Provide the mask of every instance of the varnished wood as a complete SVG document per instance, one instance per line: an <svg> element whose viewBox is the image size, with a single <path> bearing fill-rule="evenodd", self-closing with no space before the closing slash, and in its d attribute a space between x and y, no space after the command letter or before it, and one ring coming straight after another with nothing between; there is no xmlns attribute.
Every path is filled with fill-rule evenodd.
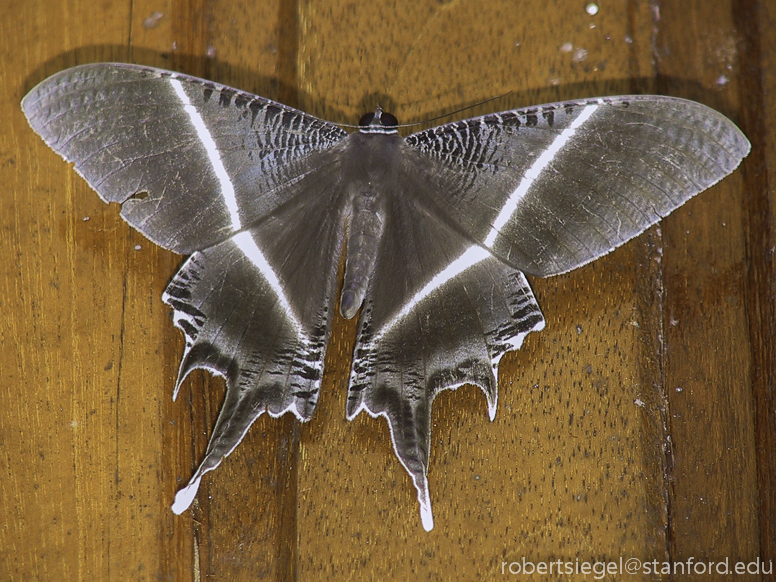
<svg viewBox="0 0 776 582"><path fill-rule="evenodd" d="M772 163L773 139L770 129L774 120L774 111L766 95L775 88L773 45L760 23L773 21L776 16L776 3L744 2L734 13L734 22L741 40L740 47L741 60L743 64L740 85L748 103L741 111L741 125L751 137L755 153L749 163L743 168L742 177L744 181L744 229L747 246L747 275L746 284L750 343L752 347L752 391L755 420L755 439L758 488L757 511L759 519L759 545L761 558L769 563L776 561L776 465L774 459L776 448L776 342L772 331L776 326L776 271L773 252L775 235L773 186L769 179L768 165Z"/></svg>
<svg viewBox="0 0 776 582"><path fill-rule="evenodd" d="M577 1L395 1L388 3L172 0L165 6L146 0L83 4L59 0L0 3L0 42L3 77L0 117L0 530L0 580L157 580L500 579L503 561L647 560L775 560L776 481L774 201L769 175L774 149L775 44L764 23L776 18L774 2L683 0L602 2L592 18ZM643 91L693 98L716 108L739 123L754 145L742 169L634 241L582 270L553 279L532 281L549 325L501 362L499 414L489 423L483 394L470 386L441 395L435 404L430 481L437 528L423 533L411 481L394 457L385 421L361 416L349 424L344 418L347 375L355 334L354 322L335 321L319 409L310 423L262 417L232 456L206 477L192 510L177 518L168 510L174 493L201 458L223 394L222 381L195 372L173 404L170 397L183 342L159 296L183 258L156 248L124 224L28 127L18 103L35 83L66 66L102 60L122 60L182 70L272 97L333 121L351 123L379 103L404 121L423 120L511 92L456 117L553 100ZM165 13L151 29L143 23L155 11Z"/></svg>
<svg viewBox="0 0 776 582"><path fill-rule="evenodd" d="M666 252L664 260L665 292L664 322L666 345L663 370L668 401L668 433L673 439L669 460L671 523L669 553L676 561L692 557L706 561L725 555L735 559L759 555L755 418L752 395L755 346L751 345L747 325L747 268L743 171L699 199L696 204L683 208L663 228ZM732 17L719 21L719 6L709 3L666 4L660 15L667 21L656 37L657 52L673 55L669 61L658 63L658 89L690 98L702 99L734 118L743 98L740 85L725 82L737 33ZM690 21L692 29L707 31L702 44L686 33ZM758 151L747 163L752 163L762 153ZM709 53L703 50L703 43L714 49ZM711 246L707 241L725 241ZM725 485L737 481L736 488Z"/></svg>

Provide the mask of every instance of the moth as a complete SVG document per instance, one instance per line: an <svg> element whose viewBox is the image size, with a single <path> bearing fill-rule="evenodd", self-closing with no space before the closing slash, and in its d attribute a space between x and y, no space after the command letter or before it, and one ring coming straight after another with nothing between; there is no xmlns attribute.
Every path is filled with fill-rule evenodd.
<svg viewBox="0 0 776 582"><path fill-rule="evenodd" d="M198 367L226 378L226 396L203 460L187 485L177 493L172 509L179 514L189 508L204 474L216 468L240 442L253 422L265 412L275 417L290 412L303 422L311 418L317 403L334 310L359 320L346 401L348 420L362 412L387 418L395 454L415 483L423 528L433 529L428 479L431 404L438 392L470 383L484 390L491 420L497 411L498 362L506 352L519 348L527 334L544 328L544 320L525 275L544 277L565 273L612 251L733 171L751 149L746 137L728 118L698 103L662 96L620 96L555 103L482 116L400 137L396 119L378 108L352 132L276 102L212 82L172 72L129 64L88 64L63 71L41 82L21 102L31 127L84 178L105 202L121 202L121 217L156 244L189 257L162 295L186 341L173 395L190 372ZM342 282L337 279L342 253L346 264Z"/></svg>

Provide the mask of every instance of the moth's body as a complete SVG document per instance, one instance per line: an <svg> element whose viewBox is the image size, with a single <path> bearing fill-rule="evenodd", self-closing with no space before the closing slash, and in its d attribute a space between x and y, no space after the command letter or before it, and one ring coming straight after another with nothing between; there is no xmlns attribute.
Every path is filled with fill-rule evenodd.
<svg viewBox="0 0 776 582"><path fill-rule="evenodd" d="M356 132L348 136L343 142L342 175L347 177L347 182L342 185L347 197L346 215L348 223L346 249L346 265L340 303L340 312L347 319L354 317L363 303L379 252L380 244L385 231L390 196L403 196L397 178L397 170L401 165L404 141L394 130L388 133L382 132L368 133Z"/></svg>
<svg viewBox="0 0 776 582"><path fill-rule="evenodd" d="M355 133L267 99L182 74L133 65L102 63L66 69L39 84L21 102L31 126L82 175L104 200L122 203L122 217L153 241L174 252L191 255L162 295L186 341L175 392L189 372L200 367L226 378L227 394L204 459L177 497L172 510L180 514L192 503L202 476L219 465L261 414L292 414L309 421L316 406L334 309L359 320L345 412L350 420L362 411L387 418L395 454L414 481L424 529L433 528L428 481L432 401L439 391L473 383L485 392L491 420L496 413L498 362L506 352L519 348L526 334L543 329L544 319L523 273L547 277L577 268L616 248L734 170L751 147L743 134L725 117L697 103L661 96L608 97L534 106L452 123L400 138L393 118L379 111ZM339 302L337 274L343 243L346 247L346 269Z"/></svg>

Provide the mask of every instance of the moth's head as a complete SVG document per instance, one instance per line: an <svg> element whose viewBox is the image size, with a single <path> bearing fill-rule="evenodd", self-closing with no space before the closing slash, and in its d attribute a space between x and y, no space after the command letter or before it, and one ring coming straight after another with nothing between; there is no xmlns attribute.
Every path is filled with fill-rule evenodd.
<svg viewBox="0 0 776 582"><path fill-rule="evenodd" d="M398 125L398 121L396 117L390 113L385 112L378 106L374 112L363 115L359 122L360 130L363 133L393 133L397 132Z"/></svg>

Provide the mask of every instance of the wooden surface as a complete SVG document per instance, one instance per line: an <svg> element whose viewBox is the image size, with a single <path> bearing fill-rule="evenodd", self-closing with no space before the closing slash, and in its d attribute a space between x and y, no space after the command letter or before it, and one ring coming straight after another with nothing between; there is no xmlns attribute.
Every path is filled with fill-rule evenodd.
<svg viewBox="0 0 776 582"><path fill-rule="evenodd" d="M0 4L0 353L0 580L469 580L530 579L502 573L502 562L619 560L696 561L776 560L776 496L774 195L769 173L775 162L776 3L751 0L601 0L595 17L585 13L585 2L558 0L397 0L393 2L198 0L152 1L7 0ZM37 82L69 65L106 60L127 61L182 70L286 102L333 121L351 123L379 103L405 121L423 120L509 93L455 117L562 99L637 92L656 92L700 100L733 118L752 141L753 151L739 171L618 251L572 274L533 283L548 325L501 363L499 412L489 423L483 394L470 386L442 394L435 402L430 480L436 527L430 534L421 529L413 486L392 452L385 422L361 416L349 424L344 418L347 375L355 333L354 324L336 320L319 407L311 423L262 417L236 452L204 480L193 510L177 518L168 510L174 494L200 460L224 391L221 381L196 372L173 404L171 393L183 342L159 296L183 258L159 249L129 228L27 125L18 102ZM690 579L688 575L607 576L610 580Z"/></svg>

